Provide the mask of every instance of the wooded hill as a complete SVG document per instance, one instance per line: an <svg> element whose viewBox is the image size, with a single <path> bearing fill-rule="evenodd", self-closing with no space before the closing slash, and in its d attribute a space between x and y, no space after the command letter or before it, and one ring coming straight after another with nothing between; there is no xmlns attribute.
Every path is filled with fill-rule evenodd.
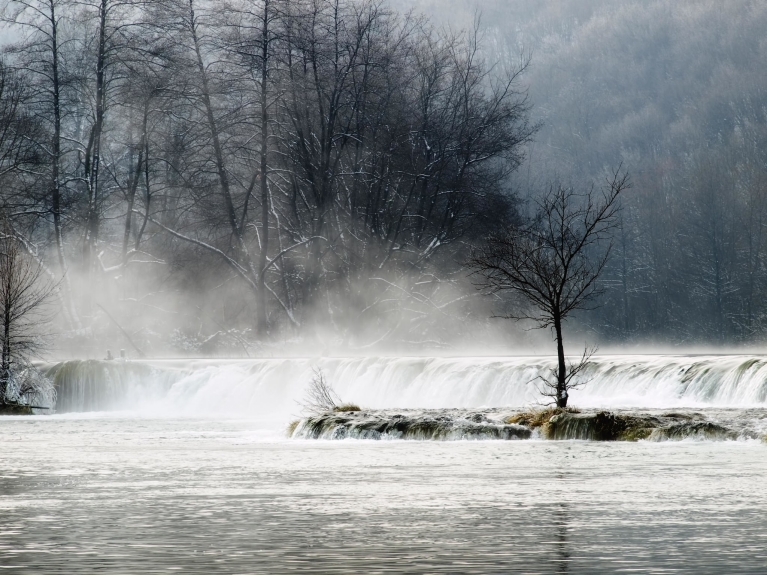
<svg viewBox="0 0 767 575"><path fill-rule="evenodd" d="M127 333L138 348L195 353L248 349L254 341L318 339L365 349L381 344L416 347L454 341L492 314L490 303L478 296L464 267L470 248L491 232L514 224L550 184L599 185L622 164L634 186L623 200L622 222L604 280L608 289L598 309L577 318L600 342L745 343L762 341L767 314L767 183L766 4L755 1L602 0L560 1L484 0L477 27L473 3L425 0L414 7L403 2L244 0L213 2L198 0L5 0L4 58L0 74L0 201L19 239L59 285L61 334L75 345L124 346Z"/></svg>

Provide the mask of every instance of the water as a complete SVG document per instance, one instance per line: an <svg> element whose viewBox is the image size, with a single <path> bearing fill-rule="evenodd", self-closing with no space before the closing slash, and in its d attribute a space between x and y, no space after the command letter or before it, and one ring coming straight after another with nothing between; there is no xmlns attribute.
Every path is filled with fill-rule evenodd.
<svg viewBox="0 0 767 575"><path fill-rule="evenodd" d="M126 408L162 414L274 418L278 422L294 414L315 369L320 368L343 399L370 408L455 408L523 406L540 401L538 376L551 374L553 359L538 357L394 358L291 358L217 361L207 360L132 362L70 362L55 372L59 393L59 411L88 411ZM585 386L571 392L572 403L585 407L744 407L767 406L767 358L758 356L690 356L626 355L596 357L581 375Z"/></svg>
<svg viewBox="0 0 767 575"><path fill-rule="evenodd" d="M0 476L0 564L7 573L96 573L345 573L764 573L767 569L767 491L762 487L767 468L764 446L757 442L600 443L527 441L523 442L285 441L254 420L162 419L99 413L95 415L0 419L3 446Z"/></svg>
<svg viewBox="0 0 767 575"><path fill-rule="evenodd" d="M285 439L284 432L314 366L321 366L344 399L373 407L496 407L527 404L537 399L530 378L550 366L541 358L353 358L322 359L77 364L59 373L60 411L107 410L28 417L0 417L0 570L9 573L62 574L79 573L461 573L590 574L607 573L762 574L767 572L767 446L759 440L608 443L576 441L310 441ZM618 356L601 358L591 367L591 384L572 397L577 405L643 408L685 407L761 429L765 420L764 359L751 357Z"/></svg>

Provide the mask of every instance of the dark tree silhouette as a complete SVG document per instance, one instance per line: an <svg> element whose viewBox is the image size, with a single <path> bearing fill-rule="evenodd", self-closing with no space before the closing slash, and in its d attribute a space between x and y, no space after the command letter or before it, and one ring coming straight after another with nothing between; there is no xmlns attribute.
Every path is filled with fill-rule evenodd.
<svg viewBox="0 0 767 575"><path fill-rule="evenodd" d="M0 364L0 405L11 403L27 403L48 399L52 391L51 384L31 366L30 360L42 351L41 326L45 324L45 305L55 288L45 277L43 268L24 254L10 224L5 219L0 230L0 342L2 350Z"/></svg>
<svg viewBox="0 0 767 575"><path fill-rule="evenodd" d="M558 408L566 407L570 389L576 386L575 377L583 368L592 353L587 350L578 364L568 364L565 357L562 324L575 310L586 309L603 290L598 280L608 260L612 245L612 232L618 223L619 195L630 186L628 175L618 169L605 188L579 193L570 187L553 186L538 204L534 217L505 233L493 235L473 253L470 262L480 280L479 284L493 293L514 292L526 303L504 317L517 320L526 319L534 321L538 328L554 328L557 345L558 362L553 381L545 380L544 395L553 397Z"/></svg>

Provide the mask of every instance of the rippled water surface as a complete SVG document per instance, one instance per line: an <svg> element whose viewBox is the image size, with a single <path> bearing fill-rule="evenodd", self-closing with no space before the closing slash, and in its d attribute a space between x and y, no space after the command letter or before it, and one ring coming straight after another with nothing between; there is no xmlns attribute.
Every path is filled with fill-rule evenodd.
<svg viewBox="0 0 767 575"><path fill-rule="evenodd" d="M500 442L288 441L258 422L247 420L154 419L113 415L0 418L0 568L6 573L305 573L767 573L767 446L755 441L722 442L610 443L523 441Z"/></svg>

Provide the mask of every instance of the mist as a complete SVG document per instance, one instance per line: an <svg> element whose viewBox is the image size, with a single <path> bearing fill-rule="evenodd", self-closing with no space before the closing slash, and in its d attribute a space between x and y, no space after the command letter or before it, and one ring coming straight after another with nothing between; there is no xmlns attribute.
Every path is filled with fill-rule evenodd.
<svg viewBox="0 0 767 575"><path fill-rule="evenodd" d="M599 186L619 166L631 176L632 190L625 194L599 301L565 327L575 340L616 347L680 350L716 346L738 349L762 344L767 282L764 243L764 103L757 68L765 61L761 36L767 13L759 2L578 2L394 2L378 4L343 2L340 10L276 3L264 11L245 4L186 3L114 4L54 2L52 12L34 12L10 2L5 10L2 110L3 211L29 253L57 286L57 312L48 356L97 357L123 349L132 357L398 353L544 353L551 335L496 318L517 303L482 293L466 264L472 250L490 235L515 225L554 181L577 187ZM55 21L57 44L44 39ZM333 52L333 37L347 48Z"/></svg>
<svg viewBox="0 0 767 575"><path fill-rule="evenodd" d="M767 2L755 0L0 0L0 567L11 573L335 573L677 573L682 574L765 573L767 440Z"/></svg>
<svg viewBox="0 0 767 575"><path fill-rule="evenodd" d="M531 119L542 126L526 149L526 161L510 178L512 189L524 203L556 180L583 186L602 182L618 164L630 172L634 188L623 197L623 212L611 258L602 280L606 289L598 309L580 315L575 330L599 342L602 350L695 351L760 349L764 342L764 258L765 106L759 71L764 65L764 45L760 38L766 15L761 2L576 2L488 2L421 3L446 25L467 26L478 16L485 25L488 48L499 61L529 52L533 57L524 78L532 106Z"/></svg>

